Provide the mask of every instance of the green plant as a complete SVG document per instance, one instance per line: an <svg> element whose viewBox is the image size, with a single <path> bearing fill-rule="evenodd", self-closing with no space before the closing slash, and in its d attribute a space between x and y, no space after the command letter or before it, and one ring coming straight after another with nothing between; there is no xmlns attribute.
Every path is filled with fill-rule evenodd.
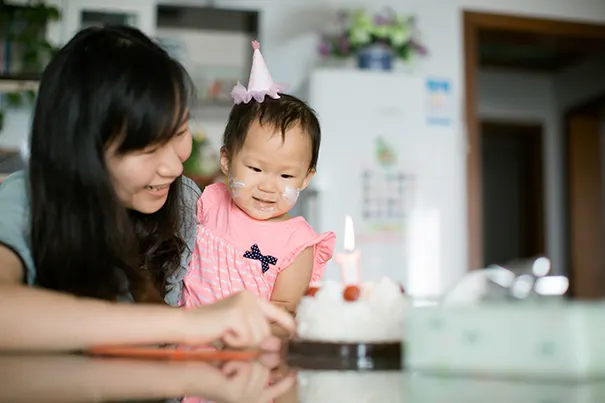
<svg viewBox="0 0 605 403"><path fill-rule="evenodd" d="M427 54L427 49L418 42L415 18L396 14L393 10L386 9L376 14L370 14L364 10L358 10L351 12L343 11L338 14L338 33L331 35L324 35L321 41L319 51L323 57L347 57L353 55L367 47L378 44L388 47L396 57L406 61L415 55L423 56Z"/></svg>
<svg viewBox="0 0 605 403"><path fill-rule="evenodd" d="M0 0L0 39L7 45L14 49L19 63L18 71L6 71L2 75L18 78L37 78L41 73L52 56L56 53L57 49L52 44L46 40L46 27L49 22L58 21L61 17L60 10L54 6L50 6L39 0L31 0L24 6L7 5L4 0ZM36 96L35 91L30 89L19 89L14 91L5 92L0 107L0 130L2 127L6 110L10 108L17 108L27 104L32 104Z"/></svg>

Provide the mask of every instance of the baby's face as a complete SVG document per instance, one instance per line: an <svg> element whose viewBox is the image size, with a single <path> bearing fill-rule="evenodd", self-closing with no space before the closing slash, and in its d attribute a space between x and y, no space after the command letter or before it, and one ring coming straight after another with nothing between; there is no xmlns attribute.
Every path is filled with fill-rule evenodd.
<svg viewBox="0 0 605 403"><path fill-rule="evenodd" d="M223 171L229 178L229 186L232 197L237 206L251 217L260 220L280 219L295 205L299 192L307 186L314 172L308 172L312 154L311 141L308 135L302 131L299 125L289 128L286 132L284 141L280 130L268 125L263 126L257 121L252 124L248 132L243 147L229 159L225 149L221 153L221 167Z"/></svg>

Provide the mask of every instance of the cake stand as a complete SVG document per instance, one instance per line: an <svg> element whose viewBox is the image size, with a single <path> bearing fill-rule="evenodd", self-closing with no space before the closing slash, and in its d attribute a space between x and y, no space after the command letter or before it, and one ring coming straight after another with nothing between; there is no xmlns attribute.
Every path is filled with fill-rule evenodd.
<svg viewBox="0 0 605 403"><path fill-rule="evenodd" d="M286 356L289 366L305 369L334 370L354 370L358 371L369 370L402 370L403 343L399 342L365 343L343 342L342 343L330 342L307 341L293 338L289 343Z"/></svg>

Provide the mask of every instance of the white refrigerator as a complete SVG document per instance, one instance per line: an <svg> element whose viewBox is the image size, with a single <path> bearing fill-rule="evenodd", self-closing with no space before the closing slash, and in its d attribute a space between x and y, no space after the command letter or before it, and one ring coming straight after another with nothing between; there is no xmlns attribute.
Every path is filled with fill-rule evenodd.
<svg viewBox="0 0 605 403"><path fill-rule="evenodd" d="M303 191L300 211L318 232L333 231L337 234L336 253L343 252L345 215L351 215L355 229L355 244L361 255L361 281L374 281L386 276L399 282L414 294L433 295L442 292L447 261L458 253L455 243L449 246L445 240L455 232L456 224L464 223L464 218L452 217L454 209L464 208L460 201L451 196L453 177L447 168L457 163L452 148L460 147L453 134L452 90L445 81L433 80L406 72L385 72L323 68L313 71L310 80L309 102L319 115L322 128L322 140L318 168L309 190ZM328 265L324 278L338 280L341 274L334 258Z"/></svg>

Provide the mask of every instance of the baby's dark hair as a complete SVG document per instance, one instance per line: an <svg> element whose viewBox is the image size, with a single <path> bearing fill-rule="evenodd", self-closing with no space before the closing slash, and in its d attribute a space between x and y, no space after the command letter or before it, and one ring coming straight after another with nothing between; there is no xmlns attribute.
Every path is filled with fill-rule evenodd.
<svg viewBox="0 0 605 403"><path fill-rule="evenodd" d="M303 101L291 95L285 94L280 94L280 98L276 99L266 96L262 103L257 102L253 99L249 103L235 104L230 113L223 137L223 146L229 157L238 152L243 146L250 126L257 120L262 126L268 125L279 128L284 138L287 130L297 125L310 137L312 154L309 171L316 169L321 139L321 131L316 112Z"/></svg>

